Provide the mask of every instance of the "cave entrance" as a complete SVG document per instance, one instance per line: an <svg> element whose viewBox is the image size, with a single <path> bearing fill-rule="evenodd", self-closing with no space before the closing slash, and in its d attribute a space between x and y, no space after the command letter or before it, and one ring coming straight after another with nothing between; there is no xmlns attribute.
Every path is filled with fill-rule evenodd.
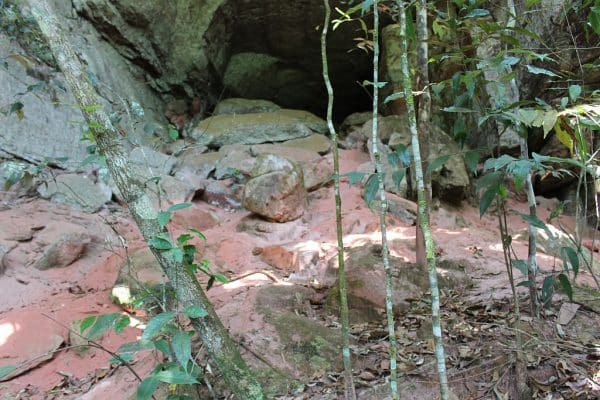
<svg viewBox="0 0 600 400"><path fill-rule="evenodd" d="M270 100L283 107L310 111L322 117L326 115L327 97L322 74L321 45L321 32L324 9L320 0L309 0L294 2L266 1L258 2L232 2L228 5L234 9L221 15L234 15L236 18L215 18L211 31L220 33L222 44L224 34L229 48L220 51L223 59L218 75L222 78L219 93L212 93L219 99L234 97ZM372 54L357 48L357 40L363 33L358 22L341 24L337 30L328 30L328 55L329 74L334 90L334 120L341 121L350 113L370 110L372 103L370 90L362 85L363 80L372 80ZM339 8L347 7L339 3Z"/></svg>

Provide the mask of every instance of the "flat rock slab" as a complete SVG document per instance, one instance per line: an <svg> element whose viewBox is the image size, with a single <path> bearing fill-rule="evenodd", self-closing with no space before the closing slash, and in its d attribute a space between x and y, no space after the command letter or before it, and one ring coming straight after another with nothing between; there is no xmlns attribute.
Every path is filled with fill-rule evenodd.
<svg viewBox="0 0 600 400"><path fill-rule="evenodd" d="M257 144L271 142L277 142L310 136L314 133L326 133L327 125L325 121L311 113L299 110L282 109L277 111L237 115L218 115L202 120L192 131L190 135L200 144L215 148L230 144Z"/></svg>
<svg viewBox="0 0 600 400"><path fill-rule="evenodd" d="M0 361L0 367L17 366L15 370L0 379L0 381L6 381L24 373L53 358L56 350L60 347L65 340L66 330L37 311L25 311L19 310L6 313L0 320L0 346L2 350Z"/></svg>

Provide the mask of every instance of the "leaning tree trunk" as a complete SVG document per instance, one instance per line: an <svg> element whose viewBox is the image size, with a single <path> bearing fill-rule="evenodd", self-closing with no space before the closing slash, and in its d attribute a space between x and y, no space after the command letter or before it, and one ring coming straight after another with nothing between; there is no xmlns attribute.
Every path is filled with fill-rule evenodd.
<svg viewBox="0 0 600 400"><path fill-rule="evenodd" d="M419 139L412 86L408 63L408 42L406 34L406 5L404 1L398 0L401 50L400 60L402 73L404 96L406 104L412 143L418 199L418 218L424 238L431 295L432 323L435 348L435 354L437 363L441 400L449 400L449 392L442 335L440 311L440 295L438 285L435 254L435 247L427 215L427 202Z"/></svg>
<svg viewBox="0 0 600 400"><path fill-rule="evenodd" d="M166 229L161 227L157 219L158 214L144 188L143 184L137 180L119 139L120 135L111 122L107 114L100 108L96 93L81 62L62 31L55 15L47 0L29 0L32 13L48 43L60 68L64 74L68 84L95 138L98 150L106 159L107 166L145 240L148 241L160 234L166 233ZM182 307L195 306L207 311L206 317L193 318L192 322L195 329L230 390L240 399L264 399L262 388L242 358L236 345L227 332L193 273L187 270L168 253L150 247L169 280L174 283L177 298Z"/></svg>
<svg viewBox="0 0 600 400"><path fill-rule="evenodd" d="M332 141L334 171L333 178L334 184L336 227L338 250L338 285L340 300L340 313L343 349L342 353L344 368L345 400L356 400L356 395L353 378L349 340L349 321L345 269L341 198L338 141L337 133L334 127L332 117L334 96L329 74L327 55L327 36L330 20L331 10L329 0L324 0L325 15L321 38L321 47L322 69L323 77L328 95L327 116L327 122Z"/></svg>
<svg viewBox="0 0 600 400"><path fill-rule="evenodd" d="M399 400L399 395L397 368L397 342L396 338L393 305L393 276L391 266L389 260L386 222L387 202L384 186L384 173L381 158L381 153L378 147L378 96L379 78L378 74L379 62L379 22L378 1L374 0L373 4L374 12L373 41L373 108L372 131L372 149L379 189L381 207L380 212L380 225L382 240L382 259L385 271L386 303L386 310L389 340L390 344L389 354L390 362L390 387L393 400Z"/></svg>

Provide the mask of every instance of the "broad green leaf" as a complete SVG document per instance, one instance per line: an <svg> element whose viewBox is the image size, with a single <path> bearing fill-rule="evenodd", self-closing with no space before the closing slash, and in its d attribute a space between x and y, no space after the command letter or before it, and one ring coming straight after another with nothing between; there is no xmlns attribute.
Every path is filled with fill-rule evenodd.
<svg viewBox="0 0 600 400"><path fill-rule="evenodd" d="M554 126L555 133L558 140L569 149L571 155L573 154L574 150L574 142L572 136L566 131L562 128L562 124L560 120L557 120L555 125Z"/></svg>
<svg viewBox="0 0 600 400"><path fill-rule="evenodd" d="M570 281L567 275L566 275L562 273L558 275L558 280L563 290L567 295L570 301L573 301L573 289Z"/></svg>
<svg viewBox="0 0 600 400"><path fill-rule="evenodd" d="M154 348L151 344L147 342L145 343L141 341L137 340L138 341L128 342L123 344L118 348L117 353L121 355L123 354L121 353L134 353L145 349Z"/></svg>
<svg viewBox="0 0 600 400"><path fill-rule="evenodd" d="M85 335L88 339L93 340L99 338L103 334L115 326L116 321L122 317L122 315L118 313L111 313L109 314L104 314L97 317L94 323L89 330Z"/></svg>
<svg viewBox="0 0 600 400"><path fill-rule="evenodd" d="M123 331L130 323L130 318L126 315L122 315L120 319L117 320L114 326L115 332L119 333Z"/></svg>
<svg viewBox="0 0 600 400"><path fill-rule="evenodd" d="M374 199L375 199L379 189L379 179L376 173L370 175L365 185L363 197L366 203L369 207Z"/></svg>
<svg viewBox="0 0 600 400"><path fill-rule="evenodd" d="M146 341L150 340L156 336L160 332L163 327L175 317L176 313L174 312L165 312L155 316L148 322L146 327L141 337L141 341Z"/></svg>
<svg viewBox="0 0 600 400"><path fill-rule="evenodd" d="M577 100L581 93L582 89L580 85L570 85L568 89L569 95L571 102L575 102Z"/></svg>
<svg viewBox="0 0 600 400"><path fill-rule="evenodd" d="M171 206L166 210L172 212L179 210L191 207L192 205L192 203L187 202L185 203L178 203Z"/></svg>
<svg viewBox="0 0 600 400"><path fill-rule="evenodd" d="M0 378L6 376L15 370L17 367L13 365L8 365L4 366L1 366L0 369Z"/></svg>
<svg viewBox="0 0 600 400"><path fill-rule="evenodd" d="M363 82L363 86L375 86L374 82L372 82L368 80L364 80ZM382 88L388 83L386 82L377 82L377 88L381 89Z"/></svg>
<svg viewBox="0 0 600 400"><path fill-rule="evenodd" d="M568 271L569 262L574 272L575 276L577 276L579 269L579 259L577 253L573 248L566 246L560 248L560 253L562 261L566 271Z"/></svg>
<svg viewBox="0 0 600 400"><path fill-rule="evenodd" d="M386 104L392 101L399 99L404 98L404 93L402 92L397 92L390 95L385 98L384 103Z"/></svg>
<svg viewBox="0 0 600 400"><path fill-rule="evenodd" d="M480 151L478 150L470 150L465 153L464 160L465 158L465 163L469 171L471 171L475 176L477 172L477 168L480 156Z"/></svg>
<svg viewBox="0 0 600 400"><path fill-rule="evenodd" d="M348 177L348 182L349 186L352 186L359 182L361 182L367 174L363 172L353 171L342 175L342 176L347 177Z"/></svg>
<svg viewBox="0 0 600 400"><path fill-rule="evenodd" d="M161 229L165 227L169 221L171 217L171 212L167 210L168 211L159 211L157 217L158 222Z"/></svg>
<svg viewBox="0 0 600 400"><path fill-rule="evenodd" d="M553 236L547 225L535 215L530 215L521 213L517 211L515 211L517 214L521 216L521 218L529 224L535 227L535 228L542 229L546 231L550 237L554 237Z"/></svg>
<svg viewBox="0 0 600 400"><path fill-rule="evenodd" d="M169 250L173 248L174 247L170 240L169 240L164 237L158 236L158 235L148 241L148 244L153 247L159 250Z"/></svg>
<svg viewBox="0 0 600 400"><path fill-rule="evenodd" d="M178 245L183 245L188 241L192 239L192 235L188 234L182 234L178 236L177 241Z"/></svg>
<svg viewBox="0 0 600 400"><path fill-rule="evenodd" d="M543 129L544 133L544 139L548 134L552 129L553 129L556 124L558 116L558 115L557 111L553 110L547 110L544 114L542 124Z"/></svg>
<svg viewBox="0 0 600 400"><path fill-rule="evenodd" d="M499 183L498 185L489 187L484 193L481 198L479 208L480 213L480 217L482 217L485 213L498 193L499 187Z"/></svg>
<svg viewBox="0 0 600 400"><path fill-rule="evenodd" d="M450 156L449 155L445 155L435 158L427 167L426 174L430 174L434 171L441 167L449 160Z"/></svg>
<svg viewBox="0 0 600 400"><path fill-rule="evenodd" d="M591 7L590 13L588 14L588 18L587 22L589 23L596 35L600 36L600 6L597 1L595 7Z"/></svg>
<svg viewBox="0 0 600 400"><path fill-rule="evenodd" d="M512 259L511 258L511 262L512 266L517 268L522 274L526 276L528 271L527 270L527 265L525 261L524 260Z"/></svg>
<svg viewBox="0 0 600 400"><path fill-rule="evenodd" d="M192 305L187 307L186 307L185 311L184 311L187 316L191 318L200 318L204 317L208 315L208 312L204 309L198 306Z"/></svg>
<svg viewBox="0 0 600 400"><path fill-rule="evenodd" d="M225 276L221 274L216 273L211 275L218 281L222 283L228 283L229 281L229 279Z"/></svg>
<svg viewBox="0 0 600 400"><path fill-rule="evenodd" d="M172 340L172 345L175 356L177 360L184 370L185 370L189 361L191 357L191 342L189 334L187 332L179 330L173 335Z"/></svg>
<svg viewBox="0 0 600 400"><path fill-rule="evenodd" d="M155 378L163 382L171 384L195 384L199 383L196 378L183 371L172 369L159 372L154 375Z"/></svg>
<svg viewBox="0 0 600 400"><path fill-rule="evenodd" d="M169 256L173 257L174 261L178 263L182 263L184 259L184 254L182 250L176 247L169 249L168 252Z"/></svg>
<svg viewBox="0 0 600 400"><path fill-rule="evenodd" d="M503 176L501 172L493 172L482 176L476 183L476 188L477 192L481 191L482 189L486 189L493 186L497 187L500 183Z"/></svg>
<svg viewBox="0 0 600 400"><path fill-rule="evenodd" d="M158 387L160 380L153 376L144 379L140 384L137 389L136 394L136 400L148 400L152 398L152 396Z"/></svg>
<svg viewBox="0 0 600 400"><path fill-rule="evenodd" d="M89 316L82 320L79 326L80 333L82 333L92 326L95 322L97 318L97 316Z"/></svg>
<svg viewBox="0 0 600 400"><path fill-rule="evenodd" d="M553 295L554 293L554 289L555 279L553 275L549 275L544 278L542 285L542 301L545 307L549 306Z"/></svg>
<svg viewBox="0 0 600 400"><path fill-rule="evenodd" d="M551 71L544 68L538 67L531 65L526 65L527 69L530 73L538 75L541 74L546 75L552 77L558 77L560 76Z"/></svg>
<svg viewBox="0 0 600 400"><path fill-rule="evenodd" d="M171 349L168 342L163 339L159 339L161 340L156 340L152 343L155 349L161 352L167 356L170 357L172 356Z"/></svg>

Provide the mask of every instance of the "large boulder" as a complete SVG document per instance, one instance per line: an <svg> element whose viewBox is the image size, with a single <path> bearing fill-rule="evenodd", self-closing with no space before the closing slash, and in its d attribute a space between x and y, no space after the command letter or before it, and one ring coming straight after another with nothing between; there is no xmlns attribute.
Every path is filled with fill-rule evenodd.
<svg viewBox="0 0 600 400"><path fill-rule="evenodd" d="M252 178L247 183L244 188L242 204L248 210L265 218L278 222L285 222L297 219L304 214L307 204L306 198L307 194L304 185L302 169L288 159L270 154L262 154L257 157L257 161L251 173Z"/></svg>
<svg viewBox="0 0 600 400"><path fill-rule="evenodd" d="M376 310L385 309L385 273L382 260L382 247L378 245L366 245L348 249L345 263L349 308L354 310L354 315L376 315ZM400 313L407 311L410 305L410 301L416 300L425 294L429 287L428 275L426 267L406 262L400 258L389 255L389 264L394 266L393 281L393 294L392 299L395 312ZM440 286L448 288L463 289L470 285L470 279L465 273L464 268L469 266L466 261L441 260L438 264L438 275ZM326 272L324 283L333 286L335 290L330 291L327 302L332 306L336 305L339 294L337 286L338 257L336 256L330 259Z"/></svg>
<svg viewBox="0 0 600 400"><path fill-rule="evenodd" d="M50 199L54 202L68 204L92 213L97 211L106 203L111 199L112 193L111 189L101 181L95 182L86 176L74 174L63 174L52 180L42 183L38 188L38 192L42 198Z"/></svg>
<svg viewBox="0 0 600 400"><path fill-rule="evenodd" d="M257 144L269 142L276 142L305 137L309 136L316 132L321 133L327 132L327 125L325 121L306 111L286 109L282 109L277 111L237 115L217 115L203 120L190 132L190 136L200 144L215 148L230 144Z"/></svg>
<svg viewBox="0 0 600 400"><path fill-rule="evenodd" d="M231 115L255 113L278 111L281 107L271 101L256 99L234 98L230 98L221 101L217 104L213 112L213 115Z"/></svg>

